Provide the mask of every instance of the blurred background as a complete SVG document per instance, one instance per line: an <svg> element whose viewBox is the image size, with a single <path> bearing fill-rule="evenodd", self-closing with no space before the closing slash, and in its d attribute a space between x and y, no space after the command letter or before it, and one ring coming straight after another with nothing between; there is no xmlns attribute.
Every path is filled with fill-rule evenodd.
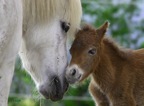
<svg viewBox="0 0 144 106"><path fill-rule="evenodd" d="M143 48L144 48L144 0L80 0L82 1L83 13L82 23L87 23L91 24L97 28L101 25L107 20L110 22L110 26L108 30L107 35L111 37L122 46L125 47L134 49ZM31 78L21 66L21 62L18 57L16 64L15 73L11 87L10 95L9 100L9 106L94 106L94 101L93 103L92 99L89 94L88 89L89 79L84 82L84 83L77 85L71 86L65 95L63 100L54 103L49 100L44 100L46 99L41 98L36 89L34 83Z"/></svg>

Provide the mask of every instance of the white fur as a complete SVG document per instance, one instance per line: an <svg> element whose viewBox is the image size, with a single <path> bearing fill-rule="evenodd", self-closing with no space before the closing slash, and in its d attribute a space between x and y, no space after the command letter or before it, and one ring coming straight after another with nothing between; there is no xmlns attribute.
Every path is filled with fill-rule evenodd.
<svg viewBox="0 0 144 106"><path fill-rule="evenodd" d="M14 67L16 55L18 51L20 45L22 34L22 5L20 0L0 0L0 78L0 106L7 106L7 104L8 96L12 79L14 70Z"/></svg>
<svg viewBox="0 0 144 106"><path fill-rule="evenodd" d="M7 106L7 102L11 81L12 79L15 60L16 55L18 51L21 42L19 54L22 60L23 65L34 80L37 86L49 81L49 77L52 75L58 75L64 77L65 68L67 64L66 45L66 41L73 40L76 29L80 27L79 26L81 18L82 13L80 0L21 0L0 0L0 57L0 76L2 77L0 80L0 106ZM70 23L71 25L70 29L67 34L61 29L60 25L60 21L64 21ZM22 24L23 26L23 37L22 34ZM22 21L22 16L23 18L23 24ZM23 13L22 11L23 8Z"/></svg>

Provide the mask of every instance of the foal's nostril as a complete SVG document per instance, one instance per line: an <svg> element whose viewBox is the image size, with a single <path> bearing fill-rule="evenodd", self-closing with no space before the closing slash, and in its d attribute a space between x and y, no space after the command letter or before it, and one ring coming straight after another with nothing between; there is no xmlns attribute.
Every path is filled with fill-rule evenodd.
<svg viewBox="0 0 144 106"><path fill-rule="evenodd" d="M80 79L82 75L79 75L78 79Z"/></svg>
<svg viewBox="0 0 144 106"><path fill-rule="evenodd" d="M71 75L74 76L76 73L76 69L72 69L71 71Z"/></svg>

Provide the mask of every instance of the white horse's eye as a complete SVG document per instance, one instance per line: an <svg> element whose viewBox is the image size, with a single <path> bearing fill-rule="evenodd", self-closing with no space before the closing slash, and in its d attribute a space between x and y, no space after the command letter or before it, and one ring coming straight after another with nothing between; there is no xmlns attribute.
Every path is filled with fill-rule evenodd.
<svg viewBox="0 0 144 106"><path fill-rule="evenodd" d="M65 22L61 21L61 27L64 32L67 33L70 28L70 23Z"/></svg>

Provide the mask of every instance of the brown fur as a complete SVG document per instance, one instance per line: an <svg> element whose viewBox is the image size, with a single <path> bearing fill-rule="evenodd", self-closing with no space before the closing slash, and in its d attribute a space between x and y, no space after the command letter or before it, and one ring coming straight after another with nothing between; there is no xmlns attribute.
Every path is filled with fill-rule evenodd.
<svg viewBox="0 0 144 106"><path fill-rule="evenodd" d="M107 21L105 24L100 27L100 28L95 30L95 29L89 26L85 27L76 34L76 38L70 50L72 57L72 59L70 65L75 64L76 64L82 69L84 73L82 76L81 80L85 79L86 78L91 74L92 78L89 86L89 90L91 94L97 105L98 106L144 106L144 49L134 50L127 49L123 49L116 45L112 40L105 37L104 36L108 25ZM96 49L96 54L92 55L88 53L91 48Z"/></svg>

